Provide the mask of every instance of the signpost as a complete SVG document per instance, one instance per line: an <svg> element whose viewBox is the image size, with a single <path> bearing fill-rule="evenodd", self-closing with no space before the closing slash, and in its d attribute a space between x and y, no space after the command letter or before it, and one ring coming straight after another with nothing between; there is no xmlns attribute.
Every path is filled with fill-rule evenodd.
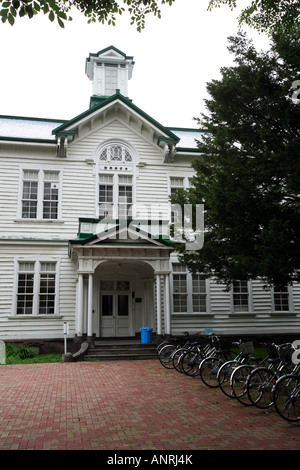
<svg viewBox="0 0 300 470"><path fill-rule="evenodd" d="M64 354L67 354L67 336L69 333L69 324L68 322L64 322Z"/></svg>

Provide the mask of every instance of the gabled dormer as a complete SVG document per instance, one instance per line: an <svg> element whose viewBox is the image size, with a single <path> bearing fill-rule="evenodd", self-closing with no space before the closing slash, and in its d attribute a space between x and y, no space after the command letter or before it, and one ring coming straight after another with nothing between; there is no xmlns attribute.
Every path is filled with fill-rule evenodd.
<svg viewBox="0 0 300 470"><path fill-rule="evenodd" d="M86 74L92 82L93 86L92 90L91 107L95 104L99 104L100 101L113 95L114 95L118 89L123 96L128 97L128 82L132 75L133 65L134 67L133 57L128 56L113 46L109 46L95 54L91 52L86 60Z"/></svg>

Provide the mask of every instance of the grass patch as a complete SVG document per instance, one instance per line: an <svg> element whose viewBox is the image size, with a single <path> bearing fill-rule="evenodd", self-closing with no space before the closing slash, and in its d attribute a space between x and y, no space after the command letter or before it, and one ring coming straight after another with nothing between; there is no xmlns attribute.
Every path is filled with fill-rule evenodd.
<svg viewBox="0 0 300 470"><path fill-rule="evenodd" d="M6 365L19 364L46 363L52 363L63 362L62 354L38 354L31 348L27 345L18 346L18 347L12 344L8 343L6 346Z"/></svg>
<svg viewBox="0 0 300 470"><path fill-rule="evenodd" d="M18 357L14 356L10 356L6 358L6 365L21 364L25 364L46 363L61 363L63 362L62 358L62 354L40 354L30 358L21 359Z"/></svg>

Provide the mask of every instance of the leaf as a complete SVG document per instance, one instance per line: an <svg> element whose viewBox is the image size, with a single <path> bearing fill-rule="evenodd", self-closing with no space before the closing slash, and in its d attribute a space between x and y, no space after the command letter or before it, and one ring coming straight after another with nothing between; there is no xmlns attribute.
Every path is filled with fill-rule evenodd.
<svg viewBox="0 0 300 470"><path fill-rule="evenodd" d="M11 2L3 2L2 5L3 8L9 8L11 6Z"/></svg>
<svg viewBox="0 0 300 470"><path fill-rule="evenodd" d="M10 14L8 16L8 21L12 27L14 25L15 21L14 17Z"/></svg>
<svg viewBox="0 0 300 470"><path fill-rule="evenodd" d="M51 10L48 17L49 17L49 19L52 23L54 21L55 17L53 10Z"/></svg>
<svg viewBox="0 0 300 470"><path fill-rule="evenodd" d="M33 17L34 13L31 5L27 5L29 6L26 6L25 10L27 14L30 19Z"/></svg>
<svg viewBox="0 0 300 470"><path fill-rule="evenodd" d="M57 20L60 27L63 28L65 27L64 22L58 17L57 16Z"/></svg>

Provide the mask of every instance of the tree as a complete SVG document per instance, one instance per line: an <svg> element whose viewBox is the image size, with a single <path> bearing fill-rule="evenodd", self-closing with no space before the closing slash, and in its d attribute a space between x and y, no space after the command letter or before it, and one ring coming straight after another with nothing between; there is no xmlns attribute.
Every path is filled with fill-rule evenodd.
<svg viewBox="0 0 300 470"><path fill-rule="evenodd" d="M17 16L32 18L39 13L42 12L48 16L50 21L57 19L59 25L64 28L64 20L73 20L68 14L72 8L76 8L88 18L88 23L99 21L100 22L115 25L116 19L116 15L122 15L123 12L128 11L131 17L131 24L136 24L138 32L145 28L145 18L147 14L152 14L155 16L161 17L160 5L167 4L171 5L176 0L162 0L158 1L152 0L123 0L123 2L114 0L18 0L1 0L0 16L3 23L8 22L12 25L14 24Z"/></svg>
<svg viewBox="0 0 300 470"><path fill-rule="evenodd" d="M300 2L297 0L252 0L251 4L248 7L244 8L239 16L239 22L253 27L259 31L271 34L275 32L290 32L299 28L300 10ZM237 6L237 0L210 0L209 5L209 10L218 7L222 4L227 4L233 11Z"/></svg>
<svg viewBox="0 0 300 470"><path fill-rule="evenodd" d="M178 246L179 256L192 272L200 272L208 277L215 276L219 281L228 285L235 280L264 279L267 284L283 285L300 280L300 125L300 102L292 85L300 69L300 51L299 34L274 36L271 50L267 52L257 52L244 33L239 33L237 37L229 39L229 50L235 55L234 66L221 69L221 79L211 81L207 86L210 98L206 100L207 115L203 114L198 121L204 136L198 144L202 154L192 162L195 173L192 189L185 191L179 191L176 198L172 198L172 202L178 204L204 204L205 214L205 234L203 248L196 252L186 251L184 244Z"/></svg>

